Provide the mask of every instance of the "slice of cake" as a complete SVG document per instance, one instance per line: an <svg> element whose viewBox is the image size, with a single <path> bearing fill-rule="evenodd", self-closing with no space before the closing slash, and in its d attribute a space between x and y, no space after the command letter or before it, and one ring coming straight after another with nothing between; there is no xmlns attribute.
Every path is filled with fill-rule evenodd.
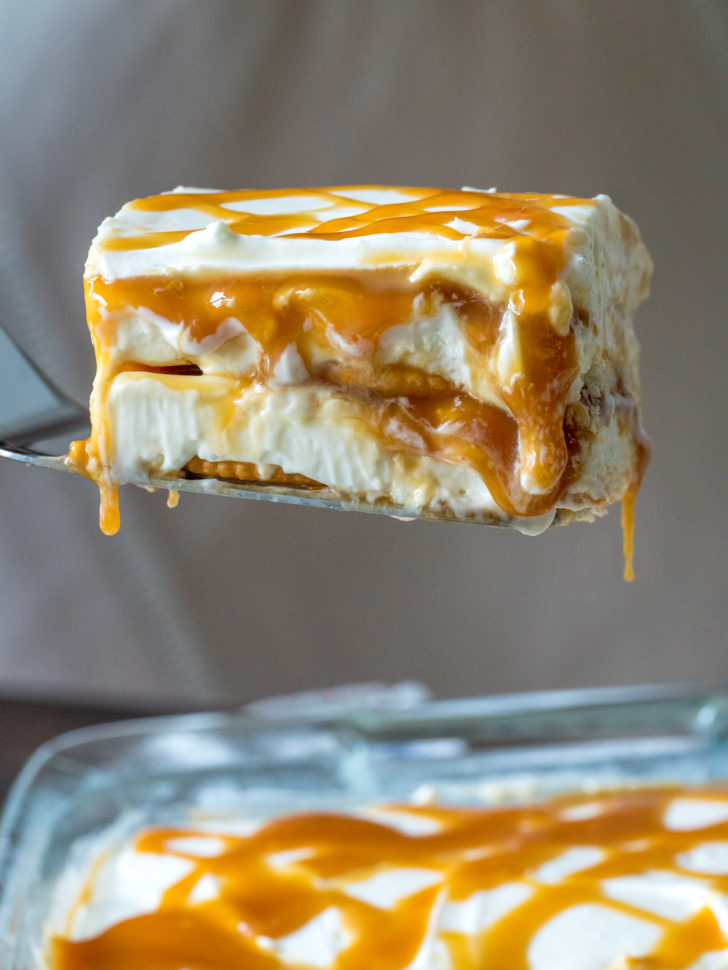
<svg viewBox="0 0 728 970"><path fill-rule="evenodd" d="M512 524L523 532L539 532L556 520L591 516L619 498L634 498L647 456L639 418L638 346L631 327L634 310L647 293L652 264L633 222L602 195L592 200L560 196L368 186L231 192L186 188L129 203L102 224L91 248L85 274L87 310L98 366L91 404L93 431L89 442L73 444L68 460L102 485L103 531L116 531L115 487L123 482L147 483L154 478L208 477L317 490L348 500L382 504L394 511Z"/></svg>

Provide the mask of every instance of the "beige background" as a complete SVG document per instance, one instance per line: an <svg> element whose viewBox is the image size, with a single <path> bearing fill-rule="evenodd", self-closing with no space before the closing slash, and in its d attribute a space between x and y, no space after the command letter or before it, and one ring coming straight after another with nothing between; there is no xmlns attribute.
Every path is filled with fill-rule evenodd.
<svg viewBox="0 0 728 970"><path fill-rule="evenodd" d="M97 223L127 200L183 183L224 188L375 182L608 194L637 220L657 263L652 297L637 319L643 347L644 420L654 439L654 457L637 508L637 581L623 584L618 510L594 526L576 525L534 539L483 527L422 524L187 495L169 512L161 496L130 489L122 496L123 531L111 540L97 530L97 495L82 479L0 463L0 691L138 703L235 704L257 696L360 679L422 678L441 695L642 681L726 681L728 413L726 293L727 9L723 2L487 0L150 0L8 0L0 6L0 297L4 324L81 401L88 395L94 367L83 315L81 272Z"/></svg>

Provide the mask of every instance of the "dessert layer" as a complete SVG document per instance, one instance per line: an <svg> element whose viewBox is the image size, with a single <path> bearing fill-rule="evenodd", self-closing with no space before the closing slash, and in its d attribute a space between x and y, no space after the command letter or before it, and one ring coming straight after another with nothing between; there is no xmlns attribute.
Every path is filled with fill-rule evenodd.
<svg viewBox="0 0 728 970"><path fill-rule="evenodd" d="M507 808L374 805L353 812L292 815L265 821L207 822L190 829L148 830L96 858L75 904L65 900L64 927L54 926L51 970L107 970L128 965L143 970L171 967L322 968L396 970L622 970L721 970L728 965L728 790L632 790L566 797L542 804Z"/></svg>

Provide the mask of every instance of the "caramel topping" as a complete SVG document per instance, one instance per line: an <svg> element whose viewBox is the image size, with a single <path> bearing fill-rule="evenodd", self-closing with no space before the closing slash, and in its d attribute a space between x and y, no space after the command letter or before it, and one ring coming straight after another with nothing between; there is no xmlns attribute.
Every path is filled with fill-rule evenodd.
<svg viewBox="0 0 728 970"><path fill-rule="evenodd" d="M392 807L432 822L433 834L407 835L387 824L387 807L377 812L377 822L356 816L329 814L294 815L275 819L248 837L215 835L222 847L218 854L202 858L178 840L198 831L148 830L135 842L138 852L184 857L193 869L168 890L156 911L120 922L93 939L73 941L58 937L52 942L53 970L157 970L162 967L206 968L307 966L304 951L287 963L277 957L273 943L297 931L328 908L341 913L345 942L333 965L342 970L404 970L434 932L453 970L530 970L529 948L540 930L569 908L590 904L641 920L656 930L656 941L643 960L636 958L629 967L657 970L684 970L707 952L728 950L728 937L707 905L687 908L689 916L658 915L666 910L621 901L606 882L620 876L687 876L699 899L728 893L728 875L701 873L686 863L685 854L699 845L728 840L728 820L696 830L669 829L664 822L669 804L680 795L707 803L728 800L728 789L640 790L563 798L545 804L502 809ZM510 909L467 933L449 926L440 930L443 907L507 884L520 886L522 891ZM425 870L432 875L431 885L400 898L393 906L373 905L356 897L356 883L403 868ZM542 866L581 846L592 851L592 863L555 880L539 872ZM195 903L194 890L202 877L213 877L215 896ZM295 861L282 864L280 853L290 853Z"/></svg>
<svg viewBox="0 0 728 970"><path fill-rule="evenodd" d="M140 212L173 212L179 210L192 210L216 221L223 221L236 233L243 236L285 236L290 239L303 238L334 240L364 236L409 233L425 233L448 240L460 240L468 238L535 239L561 248L572 223L558 209L596 205L594 200L555 195L519 194L431 188L404 188L392 190L400 196L396 201L381 201L382 188L375 185L325 188L211 192L173 192L134 201L127 208ZM103 243L106 250L129 250L156 247L182 241L192 229L155 232L147 231L116 236ZM525 266L526 273L541 272L539 255L534 266ZM368 201L373 195L381 195L374 201Z"/></svg>

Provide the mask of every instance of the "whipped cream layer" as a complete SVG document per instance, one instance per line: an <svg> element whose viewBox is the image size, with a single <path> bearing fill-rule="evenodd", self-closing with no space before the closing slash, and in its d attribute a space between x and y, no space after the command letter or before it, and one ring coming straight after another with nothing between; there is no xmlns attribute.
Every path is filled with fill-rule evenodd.
<svg viewBox="0 0 728 970"><path fill-rule="evenodd" d="M399 805L378 805L347 813L289 815L264 821L205 822L184 830L147 830L99 855L86 874L74 905L64 900L64 917L52 927L50 970L108 970L127 965L139 970L166 967L322 968L396 970L711 970L728 968L728 790L636 789L562 798L525 807L493 808Z"/></svg>
<svg viewBox="0 0 728 970"><path fill-rule="evenodd" d="M647 456L638 416L638 350L630 318L646 291L652 266L635 226L604 195L592 200L489 192L366 186L313 189L223 192L187 188L130 203L102 225L89 253L85 277L88 314L99 366L91 402L93 437L72 447L69 461L98 481L108 500L117 484L177 475L228 478L328 490L334 497L383 503L396 509L511 524L535 534L559 517L589 517L637 488ZM101 525L111 533L119 524L112 514Z"/></svg>

